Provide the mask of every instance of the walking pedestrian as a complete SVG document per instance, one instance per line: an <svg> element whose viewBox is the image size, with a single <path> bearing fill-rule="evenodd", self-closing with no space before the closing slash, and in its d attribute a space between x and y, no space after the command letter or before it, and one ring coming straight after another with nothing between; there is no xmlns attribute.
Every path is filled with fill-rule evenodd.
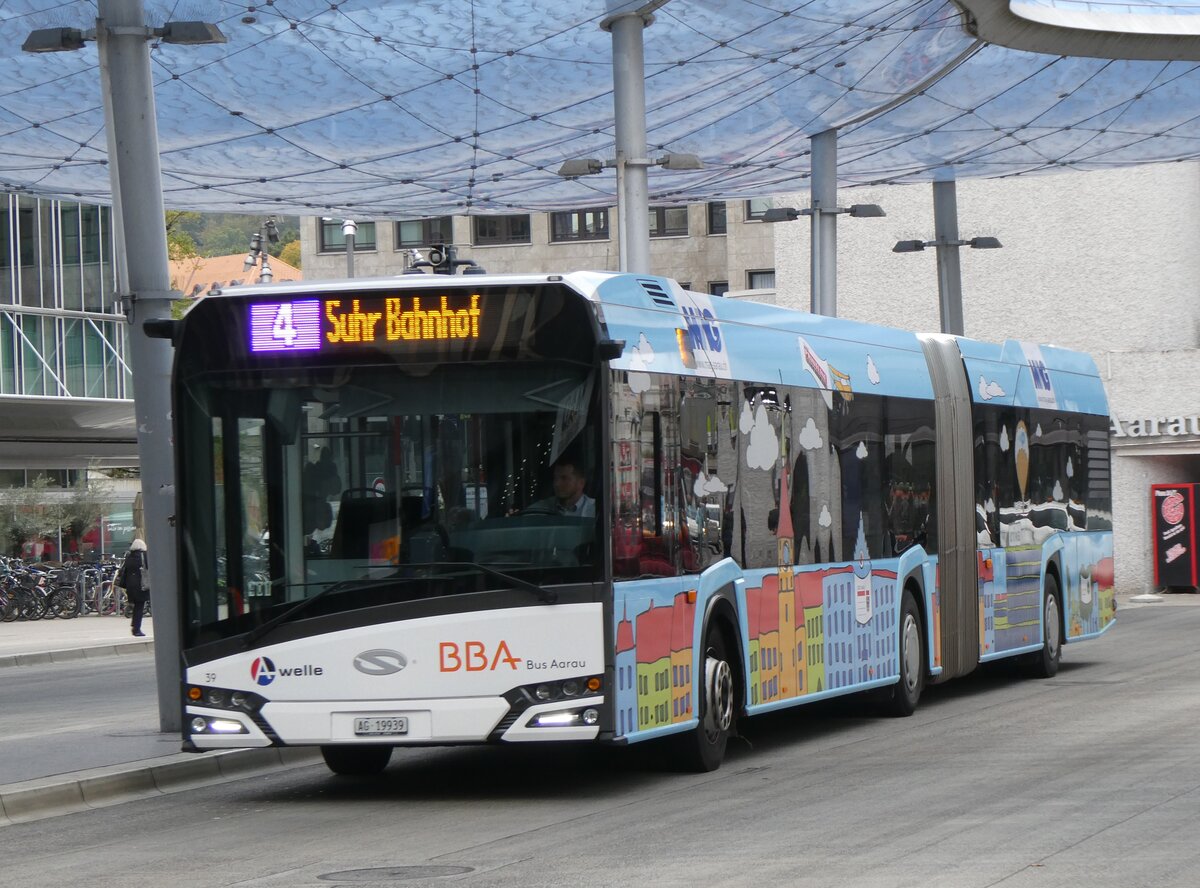
<svg viewBox="0 0 1200 888"><path fill-rule="evenodd" d="M145 633L140 629L150 589L148 567L147 548L145 542L138 537L132 541L116 579L116 585L123 587L132 606L131 630L134 637L144 637Z"/></svg>

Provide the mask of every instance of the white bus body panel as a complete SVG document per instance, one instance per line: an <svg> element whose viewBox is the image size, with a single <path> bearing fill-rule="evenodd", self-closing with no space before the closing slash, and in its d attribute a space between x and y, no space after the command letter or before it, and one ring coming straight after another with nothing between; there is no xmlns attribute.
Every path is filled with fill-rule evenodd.
<svg viewBox="0 0 1200 888"><path fill-rule="evenodd" d="M503 695L518 686L605 673L602 604L591 603L533 607L445 615L344 630L272 645L187 668L187 683L253 692L268 699L260 713L283 743L290 745L366 742L416 743L485 741L510 709ZM598 735L597 727L526 727L532 714L581 706L580 697L530 708L505 732L505 740L589 739ZM244 714L188 705L187 716L210 715L242 722L248 732L223 736L193 735L192 740L200 749L267 745L271 740ZM403 735L364 738L354 735L354 718L381 716L406 716L409 730ZM597 704L603 697L587 697Z"/></svg>

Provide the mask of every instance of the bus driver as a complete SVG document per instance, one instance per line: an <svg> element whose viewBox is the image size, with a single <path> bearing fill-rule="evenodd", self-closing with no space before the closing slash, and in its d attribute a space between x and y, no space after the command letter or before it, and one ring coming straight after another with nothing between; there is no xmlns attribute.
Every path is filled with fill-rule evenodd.
<svg viewBox="0 0 1200 888"><path fill-rule="evenodd" d="M561 514L579 518L591 518L595 516L595 500L585 494L586 476L578 459L564 453L554 464L552 480L553 496L535 502L526 509L524 513L546 513Z"/></svg>

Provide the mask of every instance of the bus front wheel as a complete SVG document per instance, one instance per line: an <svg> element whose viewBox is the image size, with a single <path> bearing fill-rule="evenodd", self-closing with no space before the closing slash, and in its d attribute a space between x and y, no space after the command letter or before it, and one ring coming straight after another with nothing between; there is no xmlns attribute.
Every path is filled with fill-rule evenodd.
<svg viewBox="0 0 1200 888"><path fill-rule="evenodd" d="M386 768L392 753L392 747L387 745L321 745L321 753L328 768L335 774L342 776L372 776L380 773Z"/></svg>
<svg viewBox="0 0 1200 888"><path fill-rule="evenodd" d="M673 737L675 762L681 769L696 772L709 772L717 769L722 762L736 719L736 694L735 667L731 660L731 649L721 628L711 624L705 635L702 683L698 701L698 725L689 732Z"/></svg>

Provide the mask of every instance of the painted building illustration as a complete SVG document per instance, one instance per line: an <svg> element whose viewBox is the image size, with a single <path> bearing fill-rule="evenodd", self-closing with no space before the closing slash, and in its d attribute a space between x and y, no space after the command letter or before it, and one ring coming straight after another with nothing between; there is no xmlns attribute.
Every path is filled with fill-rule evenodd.
<svg viewBox="0 0 1200 888"><path fill-rule="evenodd" d="M637 693L636 688L637 672L636 651L634 643L633 625L624 611L622 617L618 624L616 635L616 650L615 663L617 676L617 692L616 703L618 710L616 719L618 732L622 735L636 730L637 723L636 714Z"/></svg>
<svg viewBox="0 0 1200 888"><path fill-rule="evenodd" d="M635 618L635 632L637 669L638 729L646 729L669 724L671 695L670 680L670 635L671 607L656 607L652 607Z"/></svg>

